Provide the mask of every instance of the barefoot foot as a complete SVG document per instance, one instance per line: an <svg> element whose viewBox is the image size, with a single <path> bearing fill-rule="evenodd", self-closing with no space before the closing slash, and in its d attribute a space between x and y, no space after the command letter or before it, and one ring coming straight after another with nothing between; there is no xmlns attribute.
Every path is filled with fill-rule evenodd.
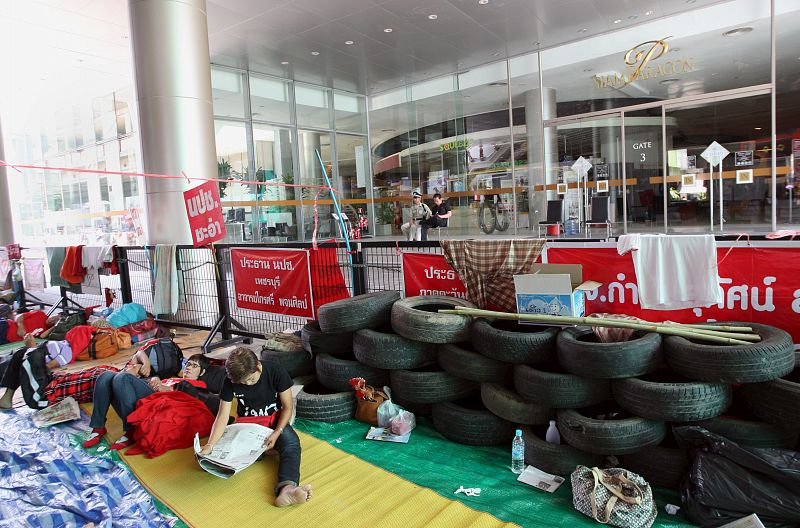
<svg viewBox="0 0 800 528"><path fill-rule="evenodd" d="M275 505L278 507L283 507L292 505L305 503L308 499L308 492L304 489L298 486L287 485L282 488L278 496L275 500Z"/></svg>
<svg viewBox="0 0 800 528"><path fill-rule="evenodd" d="M300 487L307 492L307 499L305 500L310 500L312 497L313 493L311 484L307 484Z"/></svg>

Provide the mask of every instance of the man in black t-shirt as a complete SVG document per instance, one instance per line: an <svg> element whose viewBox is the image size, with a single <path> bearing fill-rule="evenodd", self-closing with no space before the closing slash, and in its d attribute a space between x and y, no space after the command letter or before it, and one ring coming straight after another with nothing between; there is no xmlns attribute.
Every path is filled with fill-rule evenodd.
<svg viewBox="0 0 800 528"><path fill-rule="evenodd" d="M452 211L449 205L442 200L441 194L437 193L433 195L434 204L431 208L432 214L430 218L422 223L422 229L421 240L428 241L427 234L429 228L448 227L448 220L452 215Z"/></svg>
<svg viewBox="0 0 800 528"><path fill-rule="evenodd" d="M226 361L227 378L221 391L219 409L207 443L202 449L201 454L209 454L223 434L227 425L233 398L237 397L237 422L256 423L271 428L275 431L264 441L267 450L274 448L279 453L278 483L275 488L275 505L280 507L303 503L311 498L312 493L311 484L300 485L301 446L297 435L289 424L293 409L293 400L291 392L292 380L286 371L279 365L269 362L261 362L252 350L245 347L237 347Z"/></svg>

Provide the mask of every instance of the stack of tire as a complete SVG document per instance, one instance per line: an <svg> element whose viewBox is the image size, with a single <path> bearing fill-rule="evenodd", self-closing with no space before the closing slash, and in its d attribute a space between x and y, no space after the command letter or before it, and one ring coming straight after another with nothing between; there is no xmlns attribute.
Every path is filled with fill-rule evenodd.
<svg viewBox="0 0 800 528"><path fill-rule="evenodd" d="M543 430L525 429L526 461L547 471L563 475L571 472L577 464L596 465L609 455L617 457L612 462L640 474L653 485L676 488L687 469L688 461L674 442L671 431L672 426L695 423L746 446L792 448L796 445L800 419L797 384L792 340L786 332L766 325L746 324L762 337L760 342L742 346L726 346L692 342L682 337L670 336L663 340L659 334L637 332L629 342L599 343L590 328L581 327L562 329L557 338L557 362L537 366L519 365L515 368L515 388L525 398L557 409L556 418L563 445L548 444L543 441ZM741 405L734 405L735 413L724 415L732 405L734 384L745 384L741 391L752 411L773 424L756 421L740 411ZM770 410L769 401L774 401L776 385L782 397L779 411Z"/></svg>

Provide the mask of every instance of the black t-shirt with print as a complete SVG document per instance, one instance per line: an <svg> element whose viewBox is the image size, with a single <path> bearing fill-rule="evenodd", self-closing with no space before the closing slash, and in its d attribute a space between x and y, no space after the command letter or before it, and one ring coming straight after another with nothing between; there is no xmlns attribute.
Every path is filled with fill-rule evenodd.
<svg viewBox="0 0 800 528"><path fill-rule="evenodd" d="M436 215L444 215L450 212L452 208L444 201L439 205L434 204L431 208L432 214L431 221L432 227L447 227L448 223L448 218L440 218Z"/></svg>
<svg viewBox="0 0 800 528"><path fill-rule="evenodd" d="M271 362L262 361L262 373L257 383L252 385L233 383L226 377L220 396L221 401L231 402L234 396L238 399L237 415L241 417L270 416L279 410L281 406L278 394L290 388L293 384L292 379L283 367Z"/></svg>

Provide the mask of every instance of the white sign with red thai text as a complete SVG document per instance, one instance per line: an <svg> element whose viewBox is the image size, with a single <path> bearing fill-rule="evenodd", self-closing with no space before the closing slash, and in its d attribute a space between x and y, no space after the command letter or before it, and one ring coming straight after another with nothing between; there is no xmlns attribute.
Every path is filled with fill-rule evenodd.
<svg viewBox="0 0 800 528"><path fill-rule="evenodd" d="M311 283L308 251L301 249L251 249L237 248L230 251L235 293L235 300L237 308L314 319L314 310Z"/></svg>
<svg viewBox="0 0 800 528"><path fill-rule="evenodd" d="M426 295L449 296L467 299L466 288L458 275L446 261L443 255L411 252L402 252L402 272L404 284L404 293L406 297Z"/></svg>
<svg viewBox="0 0 800 528"><path fill-rule="evenodd" d="M225 238L226 232L217 182L208 181L183 193L194 247L199 247L207 245Z"/></svg>
<svg viewBox="0 0 800 528"><path fill-rule="evenodd" d="M797 264L800 260L800 246L746 247L740 241L727 256L729 247L718 247L719 277L724 293L723 300L716 306L673 311L646 310L639 307L637 282L631 255L620 256L614 247L564 247L555 244L547 249L548 263L582 264L584 278L603 283L602 287L586 295L586 313L622 313L657 322L667 320L686 323L696 323L710 321L739 321L760 323L779 327L790 333L795 343L800 343L800 284L797 279Z"/></svg>

